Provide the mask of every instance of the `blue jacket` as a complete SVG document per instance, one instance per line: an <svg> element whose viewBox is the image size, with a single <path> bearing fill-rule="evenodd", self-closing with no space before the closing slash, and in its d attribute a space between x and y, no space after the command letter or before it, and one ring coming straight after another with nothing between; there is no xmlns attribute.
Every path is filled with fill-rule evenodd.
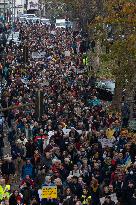
<svg viewBox="0 0 136 205"><path fill-rule="evenodd" d="M23 179L27 176L25 175L28 175L32 178L34 178L34 169L32 164L25 164L22 168L22 177Z"/></svg>

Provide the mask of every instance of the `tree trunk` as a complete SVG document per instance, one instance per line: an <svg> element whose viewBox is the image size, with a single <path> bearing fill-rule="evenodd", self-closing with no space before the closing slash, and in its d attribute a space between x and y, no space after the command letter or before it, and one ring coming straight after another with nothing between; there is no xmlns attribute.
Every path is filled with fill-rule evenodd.
<svg viewBox="0 0 136 205"><path fill-rule="evenodd" d="M101 45L99 40L97 40L96 47L96 54L97 52L96 61L96 69L100 69L100 61L101 49Z"/></svg>
<svg viewBox="0 0 136 205"><path fill-rule="evenodd" d="M121 107L122 97L122 93L123 87L120 83L119 79L117 79L116 82L115 87L115 91L112 103L113 110L114 109L117 111L121 111Z"/></svg>
<svg viewBox="0 0 136 205"><path fill-rule="evenodd" d="M130 83L128 84L125 96L125 100L128 104L130 108L130 119L131 121L134 117L135 119L136 113L136 108L135 110L136 106L135 100L136 96L136 76L134 76L134 77Z"/></svg>

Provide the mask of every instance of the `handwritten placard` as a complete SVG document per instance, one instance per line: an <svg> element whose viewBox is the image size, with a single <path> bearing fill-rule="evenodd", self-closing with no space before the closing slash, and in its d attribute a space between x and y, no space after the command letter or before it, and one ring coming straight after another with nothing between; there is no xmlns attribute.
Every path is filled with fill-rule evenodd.
<svg viewBox="0 0 136 205"><path fill-rule="evenodd" d="M55 199L57 198L57 187L55 186L46 186L42 187L42 194L41 195L42 199L46 198Z"/></svg>

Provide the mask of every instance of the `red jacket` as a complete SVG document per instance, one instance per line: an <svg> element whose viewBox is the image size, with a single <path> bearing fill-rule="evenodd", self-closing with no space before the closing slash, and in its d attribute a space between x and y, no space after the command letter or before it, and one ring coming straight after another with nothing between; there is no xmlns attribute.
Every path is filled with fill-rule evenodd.
<svg viewBox="0 0 136 205"><path fill-rule="evenodd" d="M39 139L40 141L42 139L43 140L48 139L48 136L46 135L39 136L41 135L37 136L35 136L34 141L35 142L37 143Z"/></svg>
<svg viewBox="0 0 136 205"><path fill-rule="evenodd" d="M25 179L27 178L23 179L20 186L24 185L26 182L29 182L32 187L34 187L34 181L31 179Z"/></svg>

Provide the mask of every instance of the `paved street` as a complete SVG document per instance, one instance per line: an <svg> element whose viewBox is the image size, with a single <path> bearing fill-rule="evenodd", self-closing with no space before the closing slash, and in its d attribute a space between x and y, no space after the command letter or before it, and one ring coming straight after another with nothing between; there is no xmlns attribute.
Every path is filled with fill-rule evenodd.
<svg viewBox="0 0 136 205"><path fill-rule="evenodd" d="M132 1L96 1L87 0L79 1L39 1L32 2L28 0L25 5L16 5L12 5L12 9L7 10L7 2L3 2L4 8L0 8L0 77L1 81L0 90L0 139L0 173L0 205L127 205L136 205L136 145L135 122L135 53L135 19L136 3Z"/></svg>

